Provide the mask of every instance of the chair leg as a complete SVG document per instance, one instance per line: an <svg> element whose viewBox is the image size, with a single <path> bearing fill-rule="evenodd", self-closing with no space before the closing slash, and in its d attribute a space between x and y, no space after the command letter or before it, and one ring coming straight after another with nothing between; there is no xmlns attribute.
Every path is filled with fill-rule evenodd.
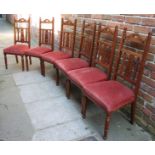
<svg viewBox="0 0 155 155"><path fill-rule="evenodd" d="M106 116L105 125L104 130L104 134L103 139L105 139L106 141L107 138L109 127L111 117L111 113L107 113Z"/></svg>
<svg viewBox="0 0 155 155"><path fill-rule="evenodd" d="M66 96L69 100L70 99L71 87L71 83L69 79L67 79L66 82Z"/></svg>
<svg viewBox="0 0 155 155"><path fill-rule="evenodd" d="M15 56L17 65L18 63L18 56L16 55Z"/></svg>
<svg viewBox="0 0 155 155"><path fill-rule="evenodd" d="M24 71L24 56L21 56L22 67L22 71Z"/></svg>
<svg viewBox="0 0 155 155"><path fill-rule="evenodd" d="M56 69L56 84L58 87L59 83L59 69L58 68L54 68Z"/></svg>
<svg viewBox="0 0 155 155"><path fill-rule="evenodd" d="M32 64L32 60L30 55L29 58L30 66Z"/></svg>
<svg viewBox="0 0 155 155"><path fill-rule="evenodd" d="M83 94L82 99L81 110L82 118L85 119L86 117L86 113L88 102L88 98L84 95Z"/></svg>
<svg viewBox="0 0 155 155"><path fill-rule="evenodd" d="M28 56L25 56L26 62L26 70L29 71L29 67L28 60Z"/></svg>
<svg viewBox="0 0 155 155"><path fill-rule="evenodd" d="M5 67L7 69L8 69L7 56L7 54L4 54Z"/></svg>
<svg viewBox="0 0 155 155"><path fill-rule="evenodd" d="M131 124L134 124L135 118L135 114L136 106L136 102L133 102L131 105Z"/></svg>
<svg viewBox="0 0 155 155"><path fill-rule="evenodd" d="M40 71L42 76L45 76L45 66L44 59L43 61L40 57Z"/></svg>

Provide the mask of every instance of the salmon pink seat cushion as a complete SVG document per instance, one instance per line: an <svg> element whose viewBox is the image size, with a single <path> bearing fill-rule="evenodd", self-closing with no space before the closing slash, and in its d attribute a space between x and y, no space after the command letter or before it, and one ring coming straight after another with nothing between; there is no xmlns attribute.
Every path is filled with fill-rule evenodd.
<svg viewBox="0 0 155 155"><path fill-rule="evenodd" d="M26 55L35 57L39 57L43 54L51 51L51 49L46 47L37 47L29 49L26 53Z"/></svg>
<svg viewBox="0 0 155 155"><path fill-rule="evenodd" d="M55 52L50 52L43 54L42 54L41 58L45 61L49 62L50 63L55 64L57 60L65 59L70 58L71 58L71 54L65 53L61 51L53 51Z"/></svg>
<svg viewBox="0 0 155 155"><path fill-rule="evenodd" d="M4 53L7 54L13 54L14 55L15 54L20 55L24 55L26 52L27 51L29 50L29 46L20 44L15 44L17 45L13 45L8 47L4 49Z"/></svg>
<svg viewBox="0 0 155 155"><path fill-rule="evenodd" d="M103 81L107 80L108 76L107 78L107 74L95 67L85 67L87 68L76 69L78 70L73 70L68 72L68 76L71 81L74 81L72 82L76 84L80 87L82 87L86 84L91 83L102 81Z"/></svg>
<svg viewBox="0 0 155 155"><path fill-rule="evenodd" d="M117 110L121 107L125 105L134 101L135 97L133 91L129 89L129 88L122 84L116 81L111 80L109 81L99 82L91 84L86 84L83 89L84 89L84 91L88 97L89 98L97 104L103 108L108 112L112 112Z"/></svg>
<svg viewBox="0 0 155 155"><path fill-rule="evenodd" d="M56 61L56 65L58 69L62 70L63 72L67 74L68 72L69 71L81 68L84 68L89 66L88 62L85 61L79 58L68 58L70 59L65 59Z"/></svg>

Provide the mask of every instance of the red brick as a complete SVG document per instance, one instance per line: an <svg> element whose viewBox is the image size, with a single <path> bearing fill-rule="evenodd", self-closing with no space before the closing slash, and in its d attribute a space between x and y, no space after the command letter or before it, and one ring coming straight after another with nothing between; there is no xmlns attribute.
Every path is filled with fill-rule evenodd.
<svg viewBox="0 0 155 155"><path fill-rule="evenodd" d="M151 78L154 79L155 79L155 72L152 72L151 74Z"/></svg>
<svg viewBox="0 0 155 155"><path fill-rule="evenodd" d="M143 91L140 90L139 93L139 95L145 99L147 101L151 103L153 99L153 97L149 95L148 94L143 92Z"/></svg>
<svg viewBox="0 0 155 155"><path fill-rule="evenodd" d="M151 28L150 27L140 26L134 26L134 27L133 31L139 33L145 33L146 34L151 31Z"/></svg>
<svg viewBox="0 0 155 155"><path fill-rule="evenodd" d="M155 81L151 79L146 77L147 76L143 76L142 81L147 84L153 88L155 88Z"/></svg>
<svg viewBox="0 0 155 155"><path fill-rule="evenodd" d="M141 22L141 18L135 17L125 17L125 22L135 24L140 24Z"/></svg>
<svg viewBox="0 0 155 155"><path fill-rule="evenodd" d="M149 52L155 54L155 46L151 45L150 48Z"/></svg>
<svg viewBox="0 0 155 155"><path fill-rule="evenodd" d="M154 55L149 53L148 52L147 59L149 61L153 61L154 59Z"/></svg>
<svg viewBox="0 0 155 155"><path fill-rule="evenodd" d="M133 30L133 26L134 25L130 24L125 23L125 24L120 23L119 28L123 30L125 27L126 27L128 31L132 31Z"/></svg>
<svg viewBox="0 0 155 155"><path fill-rule="evenodd" d="M143 18L142 21L142 25L153 26L155 26L155 18Z"/></svg>
<svg viewBox="0 0 155 155"><path fill-rule="evenodd" d="M155 64L148 62L150 63L147 63L146 67L150 70L153 71L155 71Z"/></svg>
<svg viewBox="0 0 155 155"><path fill-rule="evenodd" d="M155 114L155 106L148 104L146 104L146 106L151 112Z"/></svg>

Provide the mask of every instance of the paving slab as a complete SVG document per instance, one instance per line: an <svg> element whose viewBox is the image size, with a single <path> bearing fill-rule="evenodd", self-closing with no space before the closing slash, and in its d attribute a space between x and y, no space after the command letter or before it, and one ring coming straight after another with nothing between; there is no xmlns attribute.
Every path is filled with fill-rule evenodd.
<svg viewBox="0 0 155 155"><path fill-rule="evenodd" d="M85 137L89 135L93 135L94 133L81 119L77 119L79 120L67 122L63 124L57 125L53 127L48 128L43 130L37 131L34 135L32 140L36 141L40 140L53 141L63 141L76 140L74 139Z"/></svg>

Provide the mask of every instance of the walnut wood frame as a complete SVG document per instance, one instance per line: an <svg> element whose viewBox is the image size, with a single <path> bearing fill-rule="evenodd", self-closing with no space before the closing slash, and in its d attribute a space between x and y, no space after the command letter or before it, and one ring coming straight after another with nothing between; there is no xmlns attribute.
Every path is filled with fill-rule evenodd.
<svg viewBox="0 0 155 155"><path fill-rule="evenodd" d="M147 55L147 54L149 50L151 39L151 33L148 33L148 36L144 39L138 34L131 34L127 36L126 31L127 29L125 28L123 32L122 38L121 41L119 48L118 55L116 62L116 64L113 79L116 80L121 74L121 78L126 81L134 85L133 90L133 91L135 95L135 99L132 103L130 102L127 104L131 104L131 123L134 124L135 119L136 101L138 94L138 92L140 85L141 80ZM142 52L140 53L139 54L129 50L124 50L124 46L126 41L127 41L138 43L142 43L140 44L144 47L143 50L143 54ZM92 100L95 104L95 102L87 93L83 91L82 104L82 110L81 108L82 117L84 118L86 117L86 113L88 101L88 99ZM133 71L134 70L130 68L134 66L131 65L131 59L132 59L135 58L137 59L140 66L138 69L136 68L137 75L135 79L136 80L129 80L129 76L127 79L127 76L132 75L129 73ZM109 126L112 113L106 111L106 117L105 122L104 133L103 138L106 139L108 134ZM120 66L121 60L121 58L126 59L123 54L128 52L128 56L129 60L127 61L122 60L124 61L123 62ZM123 65L127 66L126 67L126 71L122 72L122 71L118 69ZM124 73L124 76L122 76L122 73ZM125 64L124 64L125 62L127 63ZM133 76L135 76L134 73Z"/></svg>
<svg viewBox="0 0 155 155"><path fill-rule="evenodd" d="M29 20L27 20L23 18L17 19L15 16L14 18L14 45L16 45L18 43L23 43L28 44L28 45L30 49L31 44L30 39L31 41L30 26L31 21L30 17L27 19ZM25 67L24 66L24 55L22 54L15 54L17 53L12 54L4 53L4 57L5 65L6 69L8 69L7 56L8 55L15 55L16 61L16 63L20 62L18 60L18 55L21 56L22 67L22 71L24 71ZM26 23L27 25L27 27L25 28L18 26L23 23Z"/></svg>

